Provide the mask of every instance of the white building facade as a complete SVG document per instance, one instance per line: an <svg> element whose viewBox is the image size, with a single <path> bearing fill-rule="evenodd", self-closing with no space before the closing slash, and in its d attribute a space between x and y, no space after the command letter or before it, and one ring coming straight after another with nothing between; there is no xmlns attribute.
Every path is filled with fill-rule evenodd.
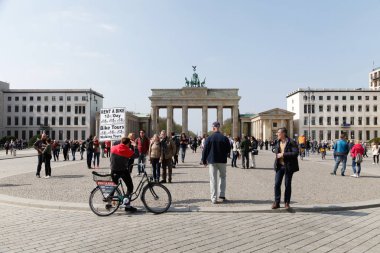
<svg viewBox="0 0 380 253"><path fill-rule="evenodd" d="M373 69L374 70L369 73L369 88L373 90L379 90L380 88L380 67Z"/></svg>
<svg viewBox="0 0 380 253"><path fill-rule="evenodd" d="M44 131L53 139L62 141L67 139L74 140L83 140L96 133L96 114L103 106L103 95L90 89L10 89L9 84L1 82L0 85L0 136L13 136L19 139L28 140L36 134L40 134Z"/></svg>
<svg viewBox="0 0 380 253"><path fill-rule="evenodd" d="M367 141L380 136L380 109L379 105L380 95L380 91L373 89L299 89L287 95L287 110L294 113L294 137L303 135L314 140L322 140L329 141L339 139L340 134L343 133L350 139L357 139Z"/></svg>

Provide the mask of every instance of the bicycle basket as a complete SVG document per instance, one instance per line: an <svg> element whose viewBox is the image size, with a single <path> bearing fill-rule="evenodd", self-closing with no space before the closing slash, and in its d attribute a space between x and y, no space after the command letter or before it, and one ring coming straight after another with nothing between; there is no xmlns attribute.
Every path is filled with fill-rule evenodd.
<svg viewBox="0 0 380 253"><path fill-rule="evenodd" d="M97 173L97 175L95 174L93 174L93 179L96 183L97 185L108 186L116 186L116 184L114 183L110 174L105 174Z"/></svg>

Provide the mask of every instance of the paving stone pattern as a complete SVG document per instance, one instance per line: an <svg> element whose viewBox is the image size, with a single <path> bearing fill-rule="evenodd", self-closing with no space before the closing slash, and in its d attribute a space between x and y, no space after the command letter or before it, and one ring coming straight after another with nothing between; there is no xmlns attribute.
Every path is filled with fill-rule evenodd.
<svg viewBox="0 0 380 253"><path fill-rule="evenodd" d="M294 175L293 188L293 205L322 204L333 204L366 200L379 199L380 185L379 181L380 173L380 166L372 165L370 159L366 159L363 164L362 177L358 179L349 177L351 167L347 166L346 177L337 176L335 177L330 175L333 165L333 161L330 153L327 160L323 161L316 155L299 162L301 170ZM0 194L4 194L19 197L43 200L68 202L87 203L90 191L95 187L90 170L87 169L84 161L52 162L53 167L52 172L53 177L49 179L38 179L34 177L36 162L36 157L11 160L0 161L1 164L12 163L15 168L27 166L31 172L0 179ZM230 201L225 205L238 206L261 205L270 205L273 199L274 172L272 168L273 162L273 153L263 150L257 158L257 168L246 170L228 167L227 178L227 197ZM194 154L188 152L185 164L180 163L178 167L174 169L173 184L166 184L172 193L174 207L189 206L195 207L211 206L209 198L209 179L208 168L199 165L200 153ZM108 171L109 159L101 159L101 172ZM135 188L140 178L134 177ZM12 174L13 167L6 171ZM142 205L137 201L136 205ZM133 174L135 177L136 167ZM16 168L13 173L17 174Z"/></svg>
<svg viewBox="0 0 380 253"><path fill-rule="evenodd" d="M156 252L371 252L376 253L380 252L380 209L327 213L294 214L288 213L249 214L239 213L212 214L208 213L190 213L154 215L147 213L129 214L119 211L112 216L103 218L98 217L90 212L78 211L47 210L35 208L24 208L8 205L0 205L0 252Z"/></svg>

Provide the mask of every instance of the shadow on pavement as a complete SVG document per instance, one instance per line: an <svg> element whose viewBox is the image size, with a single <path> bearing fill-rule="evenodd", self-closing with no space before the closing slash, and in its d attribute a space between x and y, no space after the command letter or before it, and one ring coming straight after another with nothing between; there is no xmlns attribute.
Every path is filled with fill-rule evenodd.
<svg viewBox="0 0 380 253"><path fill-rule="evenodd" d="M53 178L69 178L67 179L72 178L81 178L85 176L83 175L59 175L57 176L53 176Z"/></svg>
<svg viewBox="0 0 380 253"><path fill-rule="evenodd" d="M30 184L0 184L0 187L12 187L23 186L32 185Z"/></svg>
<svg viewBox="0 0 380 253"><path fill-rule="evenodd" d="M197 183L201 184L205 183L206 184L210 182L208 181L183 181L175 182L175 181L171 183L173 184L193 184L191 183L197 184Z"/></svg>
<svg viewBox="0 0 380 253"><path fill-rule="evenodd" d="M353 217L362 217L370 215L368 214L370 213L355 211L339 211L337 212L320 212L321 214L328 215L344 216Z"/></svg>

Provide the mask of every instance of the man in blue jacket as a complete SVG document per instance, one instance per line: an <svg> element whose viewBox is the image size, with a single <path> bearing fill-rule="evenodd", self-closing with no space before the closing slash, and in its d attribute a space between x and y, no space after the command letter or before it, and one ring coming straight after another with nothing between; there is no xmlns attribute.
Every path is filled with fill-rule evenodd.
<svg viewBox="0 0 380 253"><path fill-rule="evenodd" d="M217 192L218 170L219 172L219 199L223 202L227 199L225 198L226 182L226 168L227 158L231 148L230 144L229 139L220 132L220 123L215 121L212 125L212 131L214 132L211 136L206 139L202 155L202 162L205 166L209 165L210 183L211 200L213 204L217 204Z"/></svg>
<svg viewBox="0 0 380 253"><path fill-rule="evenodd" d="M340 163L342 162L341 176L345 176L346 164L347 160L347 156L349 152L349 147L346 138L344 134L343 133L340 137L340 140L339 140L333 145L335 162L334 171L330 174L332 175L336 175L336 172Z"/></svg>

